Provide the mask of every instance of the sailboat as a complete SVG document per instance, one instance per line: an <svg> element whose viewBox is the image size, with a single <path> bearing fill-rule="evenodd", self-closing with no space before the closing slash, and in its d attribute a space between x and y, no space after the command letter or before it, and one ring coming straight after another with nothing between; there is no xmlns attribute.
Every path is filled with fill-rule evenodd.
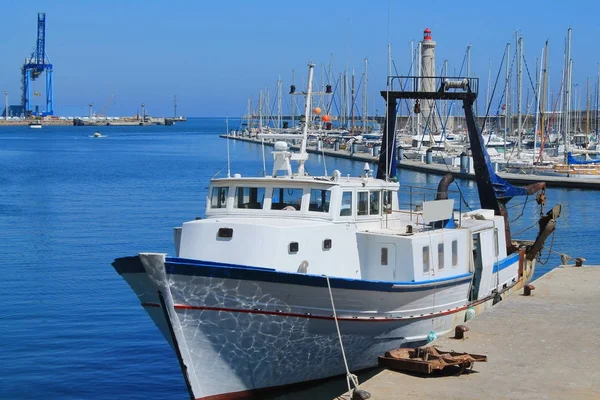
<svg viewBox="0 0 600 400"><path fill-rule="evenodd" d="M241 399L284 386L345 374L353 391L359 386L352 372L376 366L378 356L393 348L421 345L479 313L525 285L532 279L536 258L547 236L553 231L561 206L555 207L540 218L540 231L533 241L512 240L505 205L513 196L532 194L545 188L543 183L523 188L514 187L495 175L472 113L477 79L468 78L460 94L451 89L434 92L381 92L387 102L387 119L382 140L382 149L375 176L367 163L361 176L349 176L336 169L331 175L313 176L306 173L308 123L304 122L300 152L292 153L284 141L275 142L272 175L256 178L235 174L210 180L205 218L186 222L174 230L175 254L145 253L115 259L112 266L125 279L176 354L191 398L207 400ZM415 202L409 209L400 210L398 194L411 189L401 186L396 176L395 133L396 99L412 95L462 99L465 107L482 209L466 212L455 211L456 204L448 189L453 177L446 176L428 200ZM310 116L314 64L309 64L304 115Z"/></svg>

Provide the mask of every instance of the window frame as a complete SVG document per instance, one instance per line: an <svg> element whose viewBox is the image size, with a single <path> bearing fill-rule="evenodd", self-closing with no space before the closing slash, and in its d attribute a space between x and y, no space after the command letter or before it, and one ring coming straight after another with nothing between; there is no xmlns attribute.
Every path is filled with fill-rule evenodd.
<svg viewBox="0 0 600 400"><path fill-rule="evenodd" d="M430 247L431 246L427 245L422 247L422 262L423 268L422 268L424 276L425 275L429 275L431 272L431 260ZM427 266L427 269L425 269L425 266Z"/></svg>
<svg viewBox="0 0 600 400"><path fill-rule="evenodd" d="M458 239L453 239L452 242L452 255L451 264L452 268L456 268L458 265Z"/></svg>
<svg viewBox="0 0 600 400"><path fill-rule="evenodd" d="M331 210L331 203L332 193L331 189L326 189L310 188L308 199L308 211L318 213L325 214L329 214ZM325 210L324 204L321 204L321 208L324 210L311 210L313 192L317 192L317 195L321 195L324 191L326 194L326 204L327 206Z"/></svg>
<svg viewBox="0 0 600 400"><path fill-rule="evenodd" d="M369 191L368 202L368 215L371 216L378 216L382 214L382 202L381 200L382 196L382 192L381 190L378 190L374 191ZM372 202L372 195L375 195L373 194L377 195L377 199L378 209L376 213L373 213L372 210L371 206Z"/></svg>
<svg viewBox="0 0 600 400"><path fill-rule="evenodd" d="M369 197L370 191L366 190L357 190L356 193L357 194L356 199L356 216L359 217L368 217L369 215ZM360 209L360 205L362 202L360 197L364 195L366 195L366 199L364 201L365 209L363 214L362 212L364 211Z"/></svg>
<svg viewBox="0 0 600 400"><path fill-rule="evenodd" d="M263 210L265 206L266 200L267 188L263 186L235 186L234 190L233 203L233 209L238 210ZM262 188L262 201L260 202L261 206L260 208L250 208L238 207L238 194L239 189L257 189L257 200L260 196L260 191ZM249 198L251 193L248 193ZM245 204L250 204L250 200L249 202Z"/></svg>
<svg viewBox="0 0 600 400"><path fill-rule="evenodd" d="M305 188L297 187L271 187L271 193L270 200L269 211L294 211L298 212L302 211L304 206L305 200L304 201L305 193ZM275 192L280 190L287 191L285 190L301 191L300 200L300 206L298 207L296 203L286 202L282 202L280 201L276 203L274 200ZM276 204L286 204L286 206L279 208L272 208ZM288 206L293 206L296 210L283 210ZM285 200L285 196L280 200Z"/></svg>
<svg viewBox="0 0 600 400"><path fill-rule="evenodd" d="M226 209L228 208L229 190L229 186L213 186L209 204L210 204L210 209L213 210L221 210ZM224 191L225 198L225 201L224 201L222 206L214 206L213 204L213 200L215 195L215 191L219 191L217 192L217 196L219 199Z"/></svg>
<svg viewBox="0 0 600 400"><path fill-rule="evenodd" d="M354 208L355 210L354 201L354 191L350 190L342 190L341 193L340 197L339 206L340 206L338 216L344 218L352 217L354 214ZM342 211L346 210L341 207L344 205L344 195L346 195L347 194L351 195L350 196L350 213L346 215L342 215Z"/></svg>

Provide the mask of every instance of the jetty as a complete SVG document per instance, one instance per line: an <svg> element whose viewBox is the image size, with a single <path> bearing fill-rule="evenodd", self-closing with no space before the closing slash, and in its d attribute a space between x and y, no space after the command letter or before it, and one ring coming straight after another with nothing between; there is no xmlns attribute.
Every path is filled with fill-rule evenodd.
<svg viewBox="0 0 600 400"><path fill-rule="evenodd" d="M187 121L187 117L147 117L143 119L139 117L95 117L91 118L87 117L68 117L53 117L47 116L40 118L0 118L0 127L5 126L27 126L33 123L38 123L44 126L140 126L163 125L172 125L177 122L183 122Z"/></svg>
<svg viewBox="0 0 600 400"><path fill-rule="evenodd" d="M514 184L527 185L541 181L545 182L547 187L568 188L577 189L600 190L600 179L591 179L525 174L498 172L499 176ZM399 159L397 163L398 169L410 170L429 174L444 175L449 172L453 173L456 178L468 180L475 180L475 174L470 172L461 171L460 167L454 166L449 164L431 163L430 164L416 160ZM339 150L323 147L319 149L315 146L307 146L307 152L356 161L373 163L378 161L378 155L362 152L354 152L351 150ZM263 141L254 137L250 137L237 135L220 135L221 138L225 138L232 140L242 141L262 145ZM269 139L264 141L264 146L273 146L274 142ZM290 148L298 150L299 146L291 145Z"/></svg>
<svg viewBox="0 0 600 400"><path fill-rule="evenodd" d="M600 399L600 284L600 267L584 267L560 266L533 282L535 289L529 297L521 294L506 298L486 312L465 323L468 328L464 339L453 339L454 332L431 343L441 349L487 355L487 362L475 364L473 371L459 376L410 374L384 369L375 370L369 380L360 383L360 388L369 392L372 400L395 399L495 400L506 399ZM347 392L334 400L351 400Z"/></svg>

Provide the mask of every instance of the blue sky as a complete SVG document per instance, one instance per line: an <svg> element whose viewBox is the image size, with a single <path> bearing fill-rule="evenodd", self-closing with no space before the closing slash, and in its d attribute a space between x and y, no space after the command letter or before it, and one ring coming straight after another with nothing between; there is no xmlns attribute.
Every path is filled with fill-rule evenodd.
<svg viewBox="0 0 600 400"><path fill-rule="evenodd" d="M431 0L427 2L373 1L241 1L121 1L109 0L92 2L64 0L54 2L31 0L4 2L0 16L0 55L0 90L8 90L11 104L17 103L20 90L20 66L35 47L37 12L47 12L47 51L54 66L55 110L62 115L86 115L90 101L96 110L106 109L108 115L133 115L144 102L149 114L172 115L173 94L178 96L178 114L190 116L239 116L244 113L251 95L256 103L259 90L270 86L272 95L279 75L287 94L293 68L299 88L305 84L307 61L328 65L331 58L335 75L347 66L362 75L364 57L370 60L369 84L370 112L382 114L383 105L377 92L385 87L388 37L392 45L394 61L401 74L407 74L410 61L410 40L421 40L423 28L429 27L437 44L437 68L447 58L451 71L460 69L467 43L472 46L472 74L482 78L481 87L486 89L489 63L495 78L506 42L514 42L515 31L520 31L525 40L525 56L532 73L546 38L550 41L550 91L558 91L567 27L573 27L572 57L574 61L573 82L584 88L587 76L595 82L600 58L595 41L600 39L600 24L596 21L600 6L590 1L573 1L554 6L548 1L456 2ZM584 107L585 88L580 102Z"/></svg>

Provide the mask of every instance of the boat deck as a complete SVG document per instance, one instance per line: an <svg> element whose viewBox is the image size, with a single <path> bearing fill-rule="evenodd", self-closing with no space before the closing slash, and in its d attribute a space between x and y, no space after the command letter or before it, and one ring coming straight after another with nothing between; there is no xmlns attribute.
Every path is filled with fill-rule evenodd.
<svg viewBox="0 0 600 400"><path fill-rule="evenodd" d="M421 376L380 369L369 379L361 383L360 388L369 391L373 400L390 399L490 399L600 399L600 284L600 267L560 267L548 273L533 283L535 287L532 296L517 295L506 299L485 313L466 323L469 328L464 341L443 336L434 343L442 349L488 355L488 363L475 363L474 372L458 376ZM347 394L334 399L351 399Z"/></svg>

